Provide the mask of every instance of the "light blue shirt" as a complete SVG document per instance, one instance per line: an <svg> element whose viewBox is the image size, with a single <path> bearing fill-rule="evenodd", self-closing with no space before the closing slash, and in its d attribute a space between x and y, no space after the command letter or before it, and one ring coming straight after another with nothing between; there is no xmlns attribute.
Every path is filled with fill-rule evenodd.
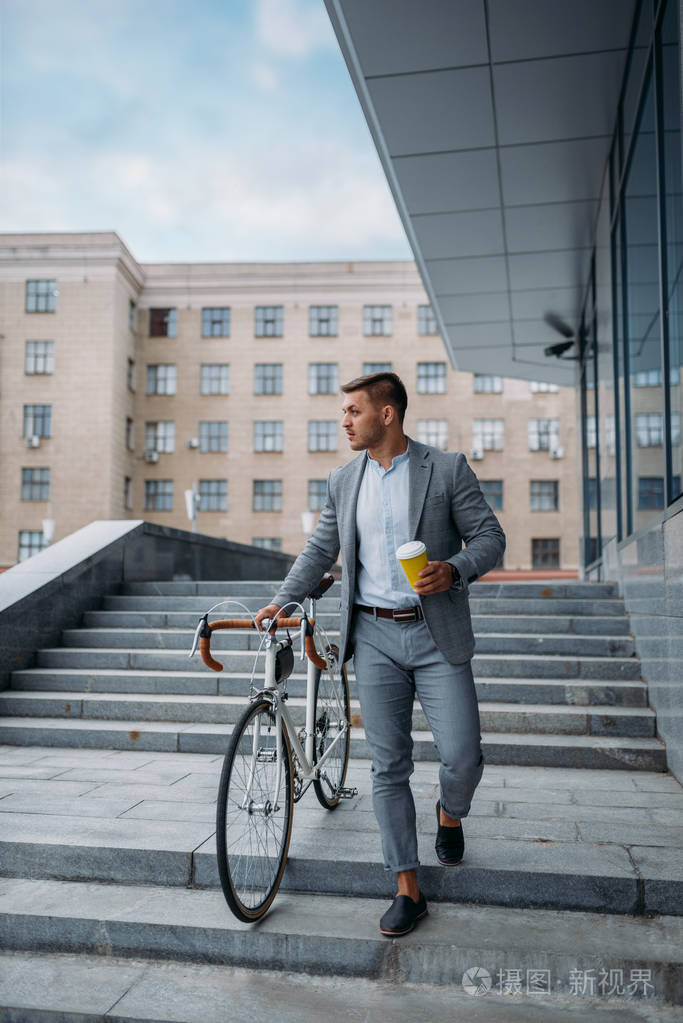
<svg viewBox="0 0 683 1023"><path fill-rule="evenodd" d="M419 598L412 589L395 554L396 549L413 538L409 531L409 455L407 451L394 458L391 467L386 470L366 453L366 464L358 496L356 512L356 526L358 542L358 567L355 598L356 603L374 607L403 608L419 604Z"/></svg>

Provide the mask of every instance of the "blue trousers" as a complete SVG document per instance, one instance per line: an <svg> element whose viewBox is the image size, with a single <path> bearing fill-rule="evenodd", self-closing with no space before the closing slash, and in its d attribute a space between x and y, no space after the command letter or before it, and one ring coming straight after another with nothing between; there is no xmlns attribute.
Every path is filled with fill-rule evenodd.
<svg viewBox="0 0 683 1023"><path fill-rule="evenodd" d="M352 628L355 673L357 679L363 722L372 759L373 805L380 829L385 869L396 872L415 868L419 865L417 843L415 807L410 785L413 769L411 728L414 696L418 697L430 725L441 764L439 774L441 806L450 817L461 818L468 814L472 797L483 773L479 715L471 663L450 664L436 646L424 622L399 623L356 611Z"/></svg>

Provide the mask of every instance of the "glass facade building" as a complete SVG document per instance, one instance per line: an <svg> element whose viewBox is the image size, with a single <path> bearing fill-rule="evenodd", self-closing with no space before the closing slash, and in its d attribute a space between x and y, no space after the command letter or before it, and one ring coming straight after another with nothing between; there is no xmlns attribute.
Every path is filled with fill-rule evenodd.
<svg viewBox="0 0 683 1023"><path fill-rule="evenodd" d="M681 494L680 390L683 320L683 206L681 162L681 64L679 10L676 0L641 0L636 9L608 164L605 171L588 286L579 336L582 427L583 505L583 561L589 578L605 577L605 548L612 541L619 542L640 531L656 513L671 506Z"/></svg>

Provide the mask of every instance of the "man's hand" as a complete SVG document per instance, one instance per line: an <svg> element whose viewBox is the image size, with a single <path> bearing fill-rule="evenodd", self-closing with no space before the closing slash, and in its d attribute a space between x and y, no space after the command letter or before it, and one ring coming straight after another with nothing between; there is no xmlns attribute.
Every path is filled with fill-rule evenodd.
<svg viewBox="0 0 683 1023"><path fill-rule="evenodd" d="M450 563L439 561L430 562L419 573L415 590L422 596L445 591L451 588L453 581L453 576Z"/></svg>
<svg viewBox="0 0 683 1023"><path fill-rule="evenodd" d="M271 604L258 611L255 617L257 627L260 631L262 621L267 618L272 619L276 618L280 609L279 605ZM269 631L273 632L274 628Z"/></svg>

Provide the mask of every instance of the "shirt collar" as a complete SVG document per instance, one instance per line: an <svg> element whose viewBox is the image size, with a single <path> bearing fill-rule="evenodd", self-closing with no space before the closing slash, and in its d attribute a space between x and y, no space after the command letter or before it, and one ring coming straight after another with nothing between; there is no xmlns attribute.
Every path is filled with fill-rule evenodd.
<svg viewBox="0 0 683 1023"><path fill-rule="evenodd" d="M372 466L374 471L385 474L397 468L409 459L409 447L407 447L405 452L400 455L396 456L392 459L392 464L386 471L377 460L371 458L367 449L366 452L366 463Z"/></svg>

